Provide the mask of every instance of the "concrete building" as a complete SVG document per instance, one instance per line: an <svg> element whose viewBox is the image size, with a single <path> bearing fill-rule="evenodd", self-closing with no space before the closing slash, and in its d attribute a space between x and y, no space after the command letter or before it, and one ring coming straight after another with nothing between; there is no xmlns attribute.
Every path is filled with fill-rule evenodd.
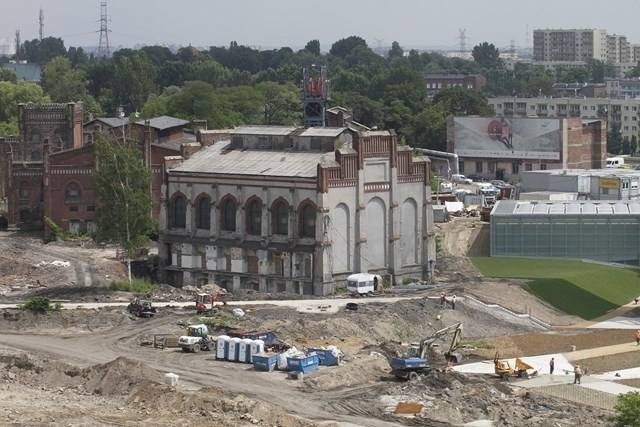
<svg viewBox="0 0 640 427"><path fill-rule="evenodd" d="M640 78L627 78L623 79L606 79L606 89L608 97L620 99L631 99L640 98Z"/></svg>
<svg viewBox="0 0 640 427"><path fill-rule="evenodd" d="M427 96L432 97L444 88L453 87L461 87L473 90L480 91L486 85L487 81L484 76L477 74L468 75L458 74L427 74L425 77L425 82L427 90Z"/></svg>
<svg viewBox="0 0 640 427"><path fill-rule="evenodd" d="M571 62L580 61L585 63L591 60L599 60L606 62L608 58L608 42L606 30L602 29L536 29L533 34L533 57L534 61L550 61Z"/></svg>
<svg viewBox="0 0 640 427"><path fill-rule="evenodd" d="M492 106L497 116L544 117L580 117L584 119L601 119L607 121L608 126L619 126L623 138L631 141L633 136L637 136L640 131L640 99L589 98L562 98L540 97L529 98L511 97L497 97L488 99L488 105Z"/></svg>
<svg viewBox="0 0 640 427"><path fill-rule="evenodd" d="M587 201L571 201L555 202L502 200L496 203L490 215L490 254L495 257L560 258L585 259L634 265L640 265L640 202L632 201L615 201L609 202Z"/></svg>
<svg viewBox="0 0 640 427"><path fill-rule="evenodd" d="M603 83L555 83L552 87L552 93L554 97L573 97L603 98L607 97L607 85Z"/></svg>
<svg viewBox="0 0 640 427"><path fill-rule="evenodd" d="M167 157L161 216L160 252L168 282L180 286L214 281L229 290L252 289L265 292L288 292L319 295L331 294L337 285L353 272L376 272L398 280L403 277L426 278L435 261L435 242L433 230L428 160L414 155L409 147L398 145L394 131L371 131L355 132L347 128L303 128L268 126L247 126L234 130L229 140L217 142L207 147L185 146L181 157Z"/></svg>
<svg viewBox="0 0 640 427"><path fill-rule="evenodd" d="M632 63L632 55L631 44L627 40L626 36L618 35L612 34L614 35L607 35L607 62L611 64L628 63Z"/></svg>
<svg viewBox="0 0 640 427"><path fill-rule="evenodd" d="M459 173L477 179L517 179L520 172L525 171L570 168L602 168L606 160L606 136L605 123L600 120L583 120L579 118L560 118L449 117L447 129L447 151L459 155Z"/></svg>
<svg viewBox="0 0 640 427"><path fill-rule="evenodd" d="M539 192L556 192L576 194L576 198L582 200L635 200L640 198L640 171L625 169L602 169L582 170L561 169L557 170L521 172L520 177L520 193Z"/></svg>

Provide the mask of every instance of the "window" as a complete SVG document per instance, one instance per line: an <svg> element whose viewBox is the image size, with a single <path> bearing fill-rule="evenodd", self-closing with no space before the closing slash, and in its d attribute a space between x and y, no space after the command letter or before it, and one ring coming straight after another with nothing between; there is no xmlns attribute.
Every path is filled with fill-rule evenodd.
<svg viewBox="0 0 640 427"><path fill-rule="evenodd" d="M532 164L530 163L526 163L525 166L526 171L532 171L533 169Z"/></svg>
<svg viewBox="0 0 640 427"><path fill-rule="evenodd" d="M21 199L25 199L29 198L30 192L29 185L27 181L21 181L19 185L19 198Z"/></svg>
<svg viewBox="0 0 640 427"><path fill-rule="evenodd" d="M70 204L77 204L80 202L81 194L80 187L77 183L73 182L67 185L65 189L65 203Z"/></svg>
<svg viewBox="0 0 640 427"><path fill-rule="evenodd" d="M252 198L248 203L246 207L246 229L248 234L255 235L261 235L262 206L262 202L256 198Z"/></svg>
<svg viewBox="0 0 640 427"><path fill-rule="evenodd" d="M540 164L540 170L547 170L547 164Z"/></svg>
<svg viewBox="0 0 640 427"><path fill-rule="evenodd" d="M488 170L490 173L494 173L496 168L496 162L494 161L489 161L488 164Z"/></svg>
<svg viewBox="0 0 640 427"><path fill-rule="evenodd" d="M284 201L280 200L275 203L272 208L272 226L273 234L288 235L288 210L289 210L287 205Z"/></svg>
<svg viewBox="0 0 640 427"><path fill-rule="evenodd" d="M170 208L170 221L169 221L171 228L186 228L186 201L185 197L181 195L174 196L174 198Z"/></svg>
<svg viewBox="0 0 640 427"><path fill-rule="evenodd" d="M89 206L87 206L86 209L87 212L95 212L95 206L91 205Z"/></svg>
<svg viewBox="0 0 640 427"><path fill-rule="evenodd" d="M316 210L315 206L309 203L310 204L305 204L300 213L300 236L304 238L314 238L315 236Z"/></svg>
<svg viewBox="0 0 640 427"><path fill-rule="evenodd" d="M236 231L236 200L232 197L228 197L223 200L220 208L221 218L221 229L225 231Z"/></svg>
<svg viewBox="0 0 640 427"><path fill-rule="evenodd" d="M459 172L460 174L464 174L465 173L464 162L465 161L459 161Z"/></svg>
<svg viewBox="0 0 640 427"><path fill-rule="evenodd" d="M210 212L211 202L210 198L206 196L201 196L198 200L196 204L196 227L199 229L203 229L207 230L210 229Z"/></svg>
<svg viewBox="0 0 640 427"><path fill-rule="evenodd" d="M518 162L513 162L512 165L512 173L514 174L518 174L519 172L519 166Z"/></svg>
<svg viewBox="0 0 640 427"><path fill-rule="evenodd" d="M483 162L481 161L476 161L475 164L476 173L482 173L483 171Z"/></svg>

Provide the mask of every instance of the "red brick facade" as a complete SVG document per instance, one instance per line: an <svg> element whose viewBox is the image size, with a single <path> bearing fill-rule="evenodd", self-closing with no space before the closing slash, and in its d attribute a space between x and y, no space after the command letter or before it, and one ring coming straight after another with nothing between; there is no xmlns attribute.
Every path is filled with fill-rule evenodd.
<svg viewBox="0 0 640 427"><path fill-rule="evenodd" d="M607 145L606 122L600 120L584 121L579 118L567 119L568 131L567 129L566 156L565 167L569 169L597 169L605 166L607 155Z"/></svg>

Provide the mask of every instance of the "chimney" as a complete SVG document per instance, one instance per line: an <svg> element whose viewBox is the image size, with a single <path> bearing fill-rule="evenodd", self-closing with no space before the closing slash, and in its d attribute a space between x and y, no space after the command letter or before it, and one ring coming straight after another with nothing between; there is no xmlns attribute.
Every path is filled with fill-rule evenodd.
<svg viewBox="0 0 640 427"><path fill-rule="evenodd" d="M185 143L181 145L180 149L181 155L184 159L188 159L195 153L201 149L202 147L199 142L195 142L193 143Z"/></svg>

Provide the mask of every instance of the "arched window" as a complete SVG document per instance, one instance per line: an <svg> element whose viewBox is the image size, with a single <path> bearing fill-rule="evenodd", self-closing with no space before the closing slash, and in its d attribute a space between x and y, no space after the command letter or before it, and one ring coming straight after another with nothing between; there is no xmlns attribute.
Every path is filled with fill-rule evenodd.
<svg viewBox="0 0 640 427"><path fill-rule="evenodd" d="M262 206L262 202L257 198L252 198L248 203L246 207L246 229L248 234L257 235L261 235Z"/></svg>
<svg viewBox="0 0 640 427"><path fill-rule="evenodd" d="M198 200L196 204L196 227L199 229L203 229L207 230L210 229L210 212L211 202L210 198L206 196L201 196Z"/></svg>
<svg viewBox="0 0 640 427"><path fill-rule="evenodd" d="M283 200L279 200L274 203L271 210L272 216L272 226L273 234L284 235L288 235L289 211L287 203Z"/></svg>
<svg viewBox="0 0 640 427"><path fill-rule="evenodd" d="M65 203L70 204L76 204L80 202L81 194L80 186L74 182L70 182L65 188Z"/></svg>
<svg viewBox="0 0 640 427"><path fill-rule="evenodd" d="M300 223L299 232L301 237L306 238L315 238L316 214L316 207L312 204L309 203L304 205L299 214Z"/></svg>
<svg viewBox="0 0 640 427"><path fill-rule="evenodd" d="M177 195L173 200L170 211L171 216L170 220L170 224L172 228L186 228L186 198L181 195Z"/></svg>
<svg viewBox="0 0 640 427"><path fill-rule="evenodd" d="M226 197L222 202L220 208L220 225L222 230L227 231L236 231L236 200L232 197Z"/></svg>

